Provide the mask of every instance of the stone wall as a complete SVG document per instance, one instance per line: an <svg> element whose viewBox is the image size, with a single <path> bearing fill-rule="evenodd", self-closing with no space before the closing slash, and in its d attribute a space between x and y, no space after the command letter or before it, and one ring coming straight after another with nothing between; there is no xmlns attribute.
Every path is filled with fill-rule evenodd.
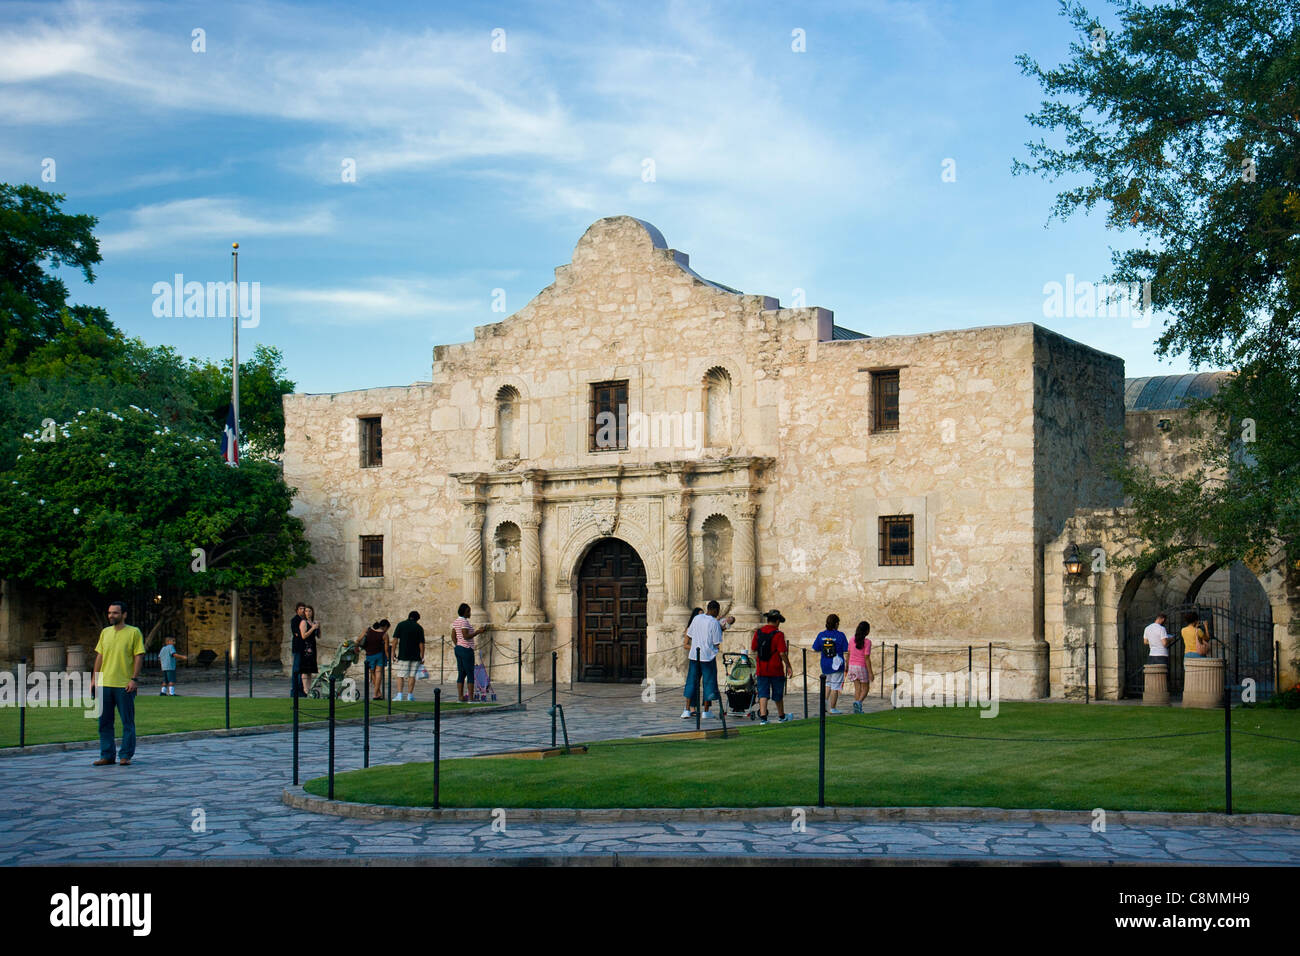
<svg viewBox="0 0 1300 956"><path fill-rule="evenodd" d="M241 646L237 654L241 662L246 659L246 649L251 641L254 661L280 661L282 639L287 633L287 626L281 613L280 588L274 587L240 591L240 628ZM177 644L192 659L204 650L212 650L221 658L230 646L231 606L229 593L185 598L183 634Z"/></svg>

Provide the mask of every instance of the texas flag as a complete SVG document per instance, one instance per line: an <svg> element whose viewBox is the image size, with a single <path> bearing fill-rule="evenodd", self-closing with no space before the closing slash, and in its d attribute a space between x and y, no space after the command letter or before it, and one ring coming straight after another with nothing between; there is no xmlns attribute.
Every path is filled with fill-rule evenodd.
<svg viewBox="0 0 1300 956"><path fill-rule="evenodd" d="M229 407L227 421L222 436L221 448L223 460L233 467L237 467L239 454L236 428L233 404Z"/></svg>

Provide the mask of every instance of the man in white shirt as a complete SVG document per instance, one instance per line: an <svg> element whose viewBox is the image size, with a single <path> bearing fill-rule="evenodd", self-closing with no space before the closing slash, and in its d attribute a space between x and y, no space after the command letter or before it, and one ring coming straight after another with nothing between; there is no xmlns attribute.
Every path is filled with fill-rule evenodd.
<svg viewBox="0 0 1300 956"><path fill-rule="evenodd" d="M1149 646L1149 655L1153 663L1168 663L1170 637L1164 625L1167 618L1164 613L1159 613L1156 617L1154 622L1144 629L1143 642Z"/></svg>
<svg viewBox="0 0 1300 956"><path fill-rule="evenodd" d="M702 717L711 717L711 701L720 699L718 694L716 657L722 641L722 627L717 616L721 610L717 600L709 602L705 612L696 615L689 625L686 635L689 641L689 667L684 695L688 703L681 716L683 720L695 716L694 709L697 683L702 683L703 711Z"/></svg>

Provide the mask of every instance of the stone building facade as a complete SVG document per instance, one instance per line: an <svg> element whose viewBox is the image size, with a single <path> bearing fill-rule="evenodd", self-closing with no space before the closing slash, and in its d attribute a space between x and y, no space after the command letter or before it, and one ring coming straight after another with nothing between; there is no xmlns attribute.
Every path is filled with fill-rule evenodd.
<svg viewBox="0 0 1300 956"><path fill-rule="evenodd" d="M285 473L318 562L284 585L285 613L303 595L318 608L327 647L382 616L397 621L416 608L436 649L462 600L494 625L482 651L500 678L513 677L522 645L524 680L547 680L554 650L559 680L679 681L684 671L681 635L691 609L714 597L738 620L723 649L745 644L763 609L780 607L791 638L806 647L833 611L850 634L858 619L872 622L872 636L931 668L966 667L968 647L991 648L1004 697L1047 695L1051 666L1044 628L1049 546L1078 509L1114 507L1118 491L1099 465L1105 440L1124 427L1123 361L1030 324L871 338L839 327L825 308L784 308L772 297L744 294L700 277L652 225L626 216L593 223L548 288L506 320L476 329L473 342L435 347L432 382L336 394L286 396Z"/></svg>

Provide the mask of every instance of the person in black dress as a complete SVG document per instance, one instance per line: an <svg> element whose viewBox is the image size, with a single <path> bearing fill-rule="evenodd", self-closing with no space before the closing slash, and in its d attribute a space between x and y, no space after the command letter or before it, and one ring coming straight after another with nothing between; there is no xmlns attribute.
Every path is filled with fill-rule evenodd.
<svg viewBox="0 0 1300 956"><path fill-rule="evenodd" d="M303 611L303 617L299 624L299 637L296 641L294 651L299 657L303 696L309 695L311 681L318 672L317 661L317 642L320 632L320 625L315 621L314 608L306 604Z"/></svg>

